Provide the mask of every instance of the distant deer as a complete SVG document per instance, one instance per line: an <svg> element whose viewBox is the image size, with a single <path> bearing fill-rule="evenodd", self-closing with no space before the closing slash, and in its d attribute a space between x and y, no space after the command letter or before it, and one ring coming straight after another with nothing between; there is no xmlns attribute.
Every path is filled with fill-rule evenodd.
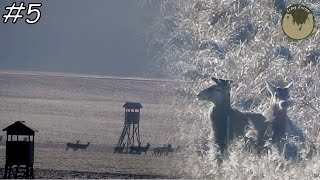
<svg viewBox="0 0 320 180"><path fill-rule="evenodd" d="M161 148L160 153L160 157L163 153L165 155L167 151L167 144L163 144L165 145Z"/></svg>
<svg viewBox="0 0 320 180"><path fill-rule="evenodd" d="M174 152L174 147L173 149L171 144L168 144L166 152L165 156L166 155L167 157L169 153L171 153L171 157L172 156Z"/></svg>
<svg viewBox="0 0 320 180"><path fill-rule="evenodd" d="M157 147L153 149L153 151L152 155L159 156L161 156L161 153L162 147Z"/></svg>
<svg viewBox="0 0 320 180"><path fill-rule="evenodd" d="M146 147L140 147L140 151L145 153L145 155L147 155L147 151L148 151L150 146L151 146L148 142Z"/></svg>
<svg viewBox="0 0 320 180"><path fill-rule="evenodd" d="M87 143L88 144L76 144L76 150L79 149L83 150L81 151L86 151L86 150L90 144L89 140Z"/></svg>
<svg viewBox="0 0 320 180"><path fill-rule="evenodd" d="M170 148L172 149L168 150L168 154L170 151L172 153L171 156L173 156L175 154L179 153L181 150L181 146L179 145L175 148Z"/></svg>
<svg viewBox="0 0 320 180"><path fill-rule="evenodd" d="M130 149L129 153L132 154L141 154L141 148L140 150L141 145L141 141L138 146L130 146L129 149Z"/></svg>
<svg viewBox="0 0 320 180"><path fill-rule="evenodd" d="M114 149L114 153L123 153L123 151L125 147L125 144L127 143L122 143L124 144L120 147L115 147Z"/></svg>
<svg viewBox="0 0 320 180"><path fill-rule="evenodd" d="M175 154L179 153L181 150L181 146L179 144L174 150Z"/></svg>
<svg viewBox="0 0 320 180"><path fill-rule="evenodd" d="M197 96L199 100L212 102L215 105L212 109L210 117L212 122L212 127L214 132L215 138L215 142L218 146L222 154L226 150L229 143L234 139L234 134L236 138L245 134L245 127L249 124L249 120L251 120L253 125L258 132L257 137L257 146L262 147L264 143L263 135L268 125L265 121L266 119L263 115L259 113L247 112L241 112L231 107L230 94L232 81L228 80L220 79L213 77L211 78L216 84L210 87L199 92Z"/></svg>
<svg viewBox="0 0 320 180"><path fill-rule="evenodd" d="M66 147L67 145L66 150L67 152L69 148L73 148L73 151L76 151L76 148L80 141L81 140L76 140L76 143L69 143L71 142L66 143Z"/></svg>

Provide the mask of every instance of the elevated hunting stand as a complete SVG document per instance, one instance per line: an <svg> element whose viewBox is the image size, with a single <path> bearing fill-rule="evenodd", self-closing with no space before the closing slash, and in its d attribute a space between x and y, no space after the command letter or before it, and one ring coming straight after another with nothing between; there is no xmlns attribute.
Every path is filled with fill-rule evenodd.
<svg viewBox="0 0 320 180"><path fill-rule="evenodd" d="M33 173L34 151L34 137L35 131L30 128L23 123L23 121L18 121L2 130L7 131L6 150L6 159L5 166L4 179L8 179L13 178L15 179L20 178L33 179L34 177Z"/></svg>
<svg viewBox="0 0 320 180"><path fill-rule="evenodd" d="M126 102L123 106L125 108L125 112L124 125L123 129L117 144L117 147L123 147L123 143L125 143L125 153L128 153L128 148L131 147L135 147L139 149L140 144L140 137L139 124L140 114L140 110L143 106L139 103Z"/></svg>

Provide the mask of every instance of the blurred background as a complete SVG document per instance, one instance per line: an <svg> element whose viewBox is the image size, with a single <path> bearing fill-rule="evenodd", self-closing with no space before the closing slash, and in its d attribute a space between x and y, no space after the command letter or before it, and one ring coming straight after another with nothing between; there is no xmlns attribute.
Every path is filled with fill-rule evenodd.
<svg viewBox="0 0 320 180"><path fill-rule="evenodd" d="M42 3L41 12L41 19L36 24L30 25L25 22L25 18L33 19L34 15L26 16L26 9L22 13L25 17L18 20L16 24L12 24L12 19L6 24L0 23L0 30L1 34L0 43L0 70L19 70L60 72L93 74L119 76L131 76L158 77L157 71L151 70L152 62L147 53L147 41L145 32L151 24L153 18L159 15L160 10L156 3L147 6L144 1L134 0L111 0L105 1L101 0L89 1L85 0L55 1L32 1L26 0L24 4L33 3ZM0 1L0 11L1 15L7 12L4 7L11 5L14 1L7 0ZM22 1L15 1L18 4Z"/></svg>

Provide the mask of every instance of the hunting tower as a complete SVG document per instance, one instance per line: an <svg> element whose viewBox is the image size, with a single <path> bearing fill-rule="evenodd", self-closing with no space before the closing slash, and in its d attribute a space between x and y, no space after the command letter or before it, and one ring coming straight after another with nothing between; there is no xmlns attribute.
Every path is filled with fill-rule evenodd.
<svg viewBox="0 0 320 180"><path fill-rule="evenodd" d="M2 130L7 132L6 147L6 155L5 166L4 179L8 179L13 178L15 179L20 178L24 178L28 179L30 178L34 179L33 173L34 151L34 137L35 131L25 125L23 121L18 121Z"/></svg>
<svg viewBox="0 0 320 180"><path fill-rule="evenodd" d="M128 148L129 146L138 147L140 144L140 139L139 124L140 114L140 110L143 106L139 103L126 102L123 106L125 108L125 112L124 125L122 132L117 144L117 147L122 147L124 142L125 144L125 153L128 153Z"/></svg>

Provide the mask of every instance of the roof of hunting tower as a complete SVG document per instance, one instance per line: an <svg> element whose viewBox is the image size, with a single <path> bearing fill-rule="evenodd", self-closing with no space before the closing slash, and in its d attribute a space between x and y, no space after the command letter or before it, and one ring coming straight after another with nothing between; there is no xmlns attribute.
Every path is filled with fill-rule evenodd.
<svg viewBox="0 0 320 180"><path fill-rule="evenodd" d="M143 108L141 104L139 103L127 102L122 106L125 107L127 109L138 109Z"/></svg>
<svg viewBox="0 0 320 180"><path fill-rule="evenodd" d="M27 126L21 121L18 121L10 125L4 129L3 130L3 131L7 131L7 134L10 135L34 135L35 133L35 131L31 129L31 128Z"/></svg>

